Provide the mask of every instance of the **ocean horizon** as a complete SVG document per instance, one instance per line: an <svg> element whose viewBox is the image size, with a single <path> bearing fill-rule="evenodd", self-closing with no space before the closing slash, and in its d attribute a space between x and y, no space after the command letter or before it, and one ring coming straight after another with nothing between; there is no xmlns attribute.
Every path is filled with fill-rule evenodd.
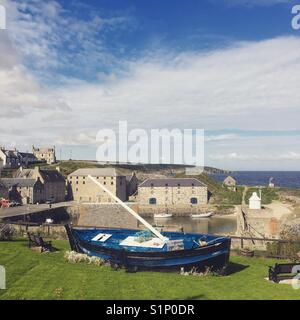
<svg viewBox="0 0 300 320"><path fill-rule="evenodd" d="M267 186L271 178L276 187L289 188L300 188L300 171L232 171L228 174L221 174L217 173L209 174L218 181L221 182L229 175L235 178L239 185L260 186Z"/></svg>

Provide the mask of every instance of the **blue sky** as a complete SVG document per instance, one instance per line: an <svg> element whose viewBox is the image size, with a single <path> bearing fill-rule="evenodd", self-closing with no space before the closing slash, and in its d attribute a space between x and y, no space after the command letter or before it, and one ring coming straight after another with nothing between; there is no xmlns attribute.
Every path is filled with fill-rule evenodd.
<svg viewBox="0 0 300 320"><path fill-rule="evenodd" d="M97 147L96 136L98 130L105 128L116 128L118 120L127 120L131 128L142 128L148 130L152 128L203 128L206 132L205 156L206 164L229 169L252 170L300 170L300 128L298 123L300 98L298 87L300 79L300 30L293 30L291 26L291 8L300 1L272 0L150 0L104 0L68 1L62 0L36 1L0 0L7 10L7 30L0 30L0 44L2 51L0 59L0 84L3 89L0 93L3 123L0 129L2 145L18 147L27 150L32 144L41 145L55 144L63 158L68 158L72 149L73 158L94 159ZM21 130L25 125L26 133Z"/></svg>

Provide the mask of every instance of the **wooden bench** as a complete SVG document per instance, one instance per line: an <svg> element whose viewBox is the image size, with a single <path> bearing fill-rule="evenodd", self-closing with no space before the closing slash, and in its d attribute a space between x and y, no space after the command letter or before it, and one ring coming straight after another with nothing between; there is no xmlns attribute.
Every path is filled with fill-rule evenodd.
<svg viewBox="0 0 300 320"><path fill-rule="evenodd" d="M275 264L275 267L269 266L269 280L277 283L282 280L291 279L293 279L299 272L300 274L300 263L290 263L286 264ZM299 266L298 267L298 268L295 267Z"/></svg>
<svg viewBox="0 0 300 320"><path fill-rule="evenodd" d="M42 250L42 252L50 252L55 251L55 249L52 245L52 242L50 241L44 241L44 240L41 236L37 236L33 234L28 232L27 234L28 236L28 244L29 248L34 247L40 247Z"/></svg>

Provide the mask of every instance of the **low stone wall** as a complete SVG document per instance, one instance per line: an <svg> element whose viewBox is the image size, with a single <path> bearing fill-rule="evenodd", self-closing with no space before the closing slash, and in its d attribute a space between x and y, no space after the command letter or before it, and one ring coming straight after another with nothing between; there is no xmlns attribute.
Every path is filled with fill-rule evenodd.
<svg viewBox="0 0 300 320"><path fill-rule="evenodd" d="M191 209L191 205L170 205L166 207L167 206L153 205L138 205L138 210L141 215L145 217L152 217L154 214L159 213L165 212L167 211L173 214L173 216L180 217L187 217L191 215L191 213L211 212L215 212L216 211L216 207L212 205L201 205L193 206Z"/></svg>
<svg viewBox="0 0 300 320"><path fill-rule="evenodd" d="M14 224L10 224L10 225L14 230L14 236L17 237L27 237L27 232L38 234L43 237L48 237L52 239L65 240L69 239L68 238L64 226L60 225L50 225L30 226L20 225Z"/></svg>
<svg viewBox="0 0 300 320"><path fill-rule="evenodd" d="M81 226L109 227L114 228L123 228L138 229L138 221L132 216L123 208L117 204L87 204L79 206L79 216L77 224ZM135 211L137 210L136 205L132 204L131 206Z"/></svg>

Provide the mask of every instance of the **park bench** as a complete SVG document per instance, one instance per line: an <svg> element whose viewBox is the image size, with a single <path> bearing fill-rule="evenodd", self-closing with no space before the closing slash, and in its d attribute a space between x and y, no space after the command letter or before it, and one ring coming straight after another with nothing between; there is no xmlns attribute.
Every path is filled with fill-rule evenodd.
<svg viewBox="0 0 300 320"><path fill-rule="evenodd" d="M44 239L40 236L38 236L28 232L27 234L28 236L28 244L29 248L34 247L40 247L43 253L44 252L50 252L55 251L55 249L52 245L52 242L50 241L44 241Z"/></svg>
<svg viewBox="0 0 300 320"><path fill-rule="evenodd" d="M289 263L285 264L275 264L275 267L269 266L269 280L277 283L282 280L291 279L293 279L296 275L300 273L300 263Z"/></svg>

